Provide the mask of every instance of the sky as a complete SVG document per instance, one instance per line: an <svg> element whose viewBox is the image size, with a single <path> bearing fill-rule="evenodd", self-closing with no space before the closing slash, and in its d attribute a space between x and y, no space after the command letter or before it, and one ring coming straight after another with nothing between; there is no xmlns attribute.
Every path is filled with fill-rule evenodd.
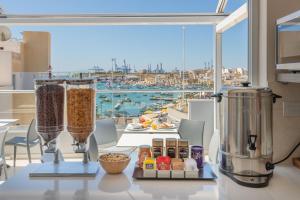
<svg viewBox="0 0 300 200"><path fill-rule="evenodd" d="M51 33L51 64L55 71L84 71L97 65L107 70L111 68L111 58L117 58L118 65L121 65L124 59L133 67L137 69L142 69L151 64L153 69L158 63L162 63L166 70L172 70L176 67L179 68L183 66L183 56L182 26L36 26L32 27L18 26L10 27L14 38L22 38L21 32L26 31L47 31ZM187 12L191 13L200 12L214 12L217 4L217 0L25 0L0 0L0 4L3 8L5 13L14 14L31 14L94 13L145 13L170 12L168 13ZM193 69L203 67L209 63L212 64L213 56L213 27L209 25L194 26L185 26L185 69ZM227 31L223 35L223 65L226 67L247 67L247 20ZM247 0L229 0L227 7L225 12L229 13L241 6Z"/></svg>

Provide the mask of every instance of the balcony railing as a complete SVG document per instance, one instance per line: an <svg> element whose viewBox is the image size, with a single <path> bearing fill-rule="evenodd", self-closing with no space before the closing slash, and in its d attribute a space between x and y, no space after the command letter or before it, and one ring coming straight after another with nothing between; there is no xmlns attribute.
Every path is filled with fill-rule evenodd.
<svg viewBox="0 0 300 200"><path fill-rule="evenodd" d="M116 118L117 122L122 124L129 123L133 118L138 117L146 113L154 113L163 109L177 111L174 113L182 113L183 115L187 115L188 109L188 99L201 99L208 98L213 91L211 90L205 90L201 91L197 90L123 90L110 90L106 89L104 90L97 90L96 103L96 114L98 119L107 118ZM18 124L28 124L31 119L35 117L35 99L34 90L0 90L0 98L1 102L0 111L0 118L12 118L19 119ZM174 118L180 119L180 116L170 116Z"/></svg>

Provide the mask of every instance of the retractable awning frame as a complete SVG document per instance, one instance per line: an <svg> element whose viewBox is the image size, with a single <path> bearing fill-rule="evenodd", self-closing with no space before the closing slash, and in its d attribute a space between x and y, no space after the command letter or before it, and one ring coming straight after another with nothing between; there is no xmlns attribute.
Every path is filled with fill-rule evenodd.
<svg viewBox="0 0 300 200"><path fill-rule="evenodd" d="M35 25L40 26L80 26L111 25L202 25L215 25L225 19L229 15L222 13L154 13L146 14L142 13L140 14L78 14L58 15L54 14L50 15L46 14L40 15L4 14L0 14L0 25L15 26L13 25L31 26Z"/></svg>

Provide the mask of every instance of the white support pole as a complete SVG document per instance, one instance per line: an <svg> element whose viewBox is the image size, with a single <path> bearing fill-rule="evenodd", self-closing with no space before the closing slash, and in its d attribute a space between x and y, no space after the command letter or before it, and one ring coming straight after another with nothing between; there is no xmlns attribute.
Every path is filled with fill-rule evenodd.
<svg viewBox="0 0 300 200"><path fill-rule="evenodd" d="M228 0L219 0L218 3L216 10L216 13L224 13L225 7L226 9L227 1Z"/></svg>
<svg viewBox="0 0 300 200"><path fill-rule="evenodd" d="M247 6L248 8L247 3L246 3L241 6L241 7L236 10L223 20L219 23L217 24L216 28L216 32L220 33L224 32L242 21L247 18L248 14L247 15L247 11L248 13Z"/></svg>
<svg viewBox="0 0 300 200"><path fill-rule="evenodd" d="M251 83L254 87L255 86L259 85L259 56L260 52L259 43L259 15L260 11L259 10L259 6L260 0L248 0L248 52L248 79Z"/></svg>
<svg viewBox="0 0 300 200"><path fill-rule="evenodd" d="M222 33L220 33L214 32L214 73L214 93L219 92L222 86ZM216 100L214 102L214 130L217 130L219 126L217 112L218 114L218 108Z"/></svg>
<svg viewBox="0 0 300 200"><path fill-rule="evenodd" d="M215 82L214 91L217 92L221 89L222 85L222 51L222 33L215 33L215 67L215 78L214 76Z"/></svg>

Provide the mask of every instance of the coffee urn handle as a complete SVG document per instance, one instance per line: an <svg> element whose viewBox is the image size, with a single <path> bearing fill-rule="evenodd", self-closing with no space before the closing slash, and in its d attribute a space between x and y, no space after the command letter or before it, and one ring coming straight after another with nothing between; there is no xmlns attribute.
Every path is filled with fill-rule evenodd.
<svg viewBox="0 0 300 200"><path fill-rule="evenodd" d="M276 101L278 98L282 98L283 97L274 93L272 95L272 99L273 103L276 103Z"/></svg>
<svg viewBox="0 0 300 200"><path fill-rule="evenodd" d="M223 93L216 93L214 94L213 94L210 96L217 99L217 102L221 102L222 101L222 97Z"/></svg>

